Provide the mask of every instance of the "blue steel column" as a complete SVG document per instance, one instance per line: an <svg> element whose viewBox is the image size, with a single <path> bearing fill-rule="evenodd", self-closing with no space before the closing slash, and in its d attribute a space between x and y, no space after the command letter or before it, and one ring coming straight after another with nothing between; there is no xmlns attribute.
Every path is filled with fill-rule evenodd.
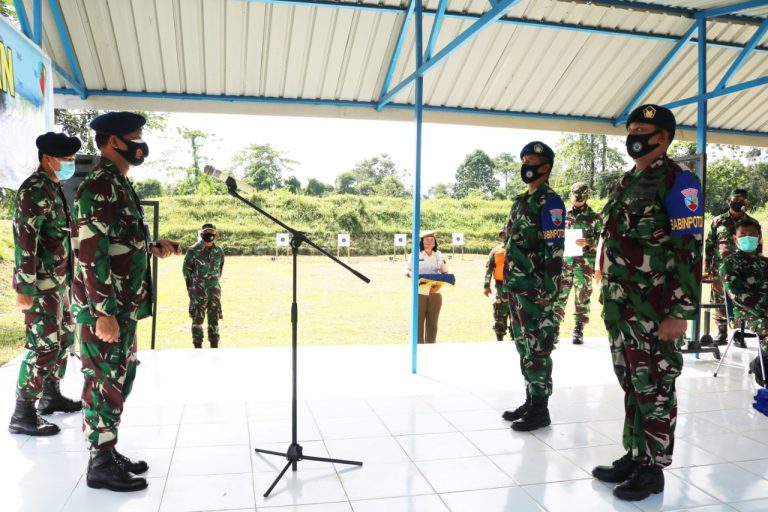
<svg viewBox="0 0 768 512"><path fill-rule="evenodd" d="M697 103L697 153L702 155L702 167L700 170L700 177L702 185L703 197L701 203L702 211L705 211L707 195L706 186L706 175L707 157L706 153L707 137L707 101L706 97L707 89L707 46L706 41L707 37L706 28L707 19L703 17L697 19L698 31L698 72L699 70L698 93L699 99ZM692 339L698 341L700 338L700 317L698 313L696 319L691 326Z"/></svg>
<svg viewBox="0 0 768 512"><path fill-rule="evenodd" d="M420 207L421 183L422 112L423 92L423 76L418 76L415 85L416 156L413 196L412 252L411 260L412 266L412 373L417 373L418 314L419 300L418 292L419 256ZM416 70L422 66L423 47L422 34L423 5L421 0L413 0L415 4L415 44Z"/></svg>

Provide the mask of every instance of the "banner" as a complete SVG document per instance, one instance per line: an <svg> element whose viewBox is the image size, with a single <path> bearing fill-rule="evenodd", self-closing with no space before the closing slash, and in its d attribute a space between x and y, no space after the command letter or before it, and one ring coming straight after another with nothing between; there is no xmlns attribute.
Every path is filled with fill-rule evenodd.
<svg viewBox="0 0 768 512"><path fill-rule="evenodd" d="M38 136L53 129L54 120L53 111L53 91L51 59L2 17L0 17L0 187L17 189L23 180L38 167L37 149L34 142Z"/></svg>

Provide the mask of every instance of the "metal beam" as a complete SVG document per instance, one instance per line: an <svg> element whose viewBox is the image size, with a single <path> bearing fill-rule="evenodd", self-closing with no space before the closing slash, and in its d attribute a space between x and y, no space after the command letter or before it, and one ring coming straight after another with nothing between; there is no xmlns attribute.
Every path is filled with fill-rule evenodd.
<svg viewBox="0 0 768 512"><path fill-rule="evenodd" d="M625 119L647 94L666 69L671 62L681 51L690 40L698 27L697 23L694 23L677 43L655 70L644 84L626 106L617 120L616 127L623 122L622 119Z"/></svg>
<svg viewBox="0 0 768 512"><path fill-rule="evenodd" d="M48 0L53 16L69 65L76 86L75 88L83 99L87 98L86 90L79 65L68 30L67 26L64 22L63 16L57 0Z"/></svg>
<svg viewBox="0 0 768 512"><path fill-rule="evenodd" d="M708 69L707 62L707 46L702 42L706 39L707 23L706 18L701 17L697 21L699 34L702 41L698 46L698 89L697 116L697 153L706 155L707 133L707 99L705 98L707 83L707 73Z"/></svg>
<svg viewBox="0 0 768 512"><path fill-rule="evenodd" d="M30 39L34 40L32 32L29 23L25 7L22 0L14 0L14 6L21 28L24 35Z"/></svg>
<svg viewBox="0 0 768 512"><path fill-rule="evenodd" d="M768 85L768 76L763 77L738 84L709 92L703 95L703 99L708 100L749 89ZM668 109L677 108L696 103L700 100L700 96L698 95L665 104Z"/></svg>
<svg viewBox="0 0 768 512"><path fill-rule="evenodd" d="M90 97L119 97L172 100L210 101L234 103L256 103L313 106L320 106L371 109L376 108L376 103L370 102L288 98L245 96L207 95L129 91L89 90L85 93ZM600 117L537 113L516 111L508 111L424 105L423 112L438 112L456 114L469 114L530 119L540 119L558 121L584 122L614 127L614 119ZM726 134L768 138L768 132L747 131L727 129L710 128L708 132ZM387 108L412 111L414 107L412 104L390 103ZM68 96L78 96L75 90L56 88L53 93ZM768 76L750 83L750 87L768 85ZM696 126L679 125L678 130L696 131ZM697 96L681 105L666 104L668 108L694 103L698 100ZM725 93L718 94L714 92L708 94L708 99L738 91L730 90Z"/></svg>
<svg viewBox="0 0 768 512"><path fill-rule="evenodd" d="M415 139L416 146L414 184L413 191L412 239L411 262L412 306L411 314L412 324L412 373L417 373L417 351L419 331L419 295L418 291L419 281L419 246L416 241L419 240L420 223L421 177L422 149L423 93L423 77L419 76L416 80L415 101L414 109L415 117ZM421 0L416 0L415 13L415 60L417 68L421 67L423 60L423 6Z"/></svg>
<svg viewBox="0 0 768 512"><path fill-rule="evenodd" d="M715 89L720 89L724 88L735 73L739 70L768 30L768 19L766 19L759 27L747 43L744 48L724 75Z"/></svg>
<svg viewBox="0 0 768 512"><path fill-rule="evenodd" d="M448 0L440 0L433 23L427 47L424 56L424 60L430 60L443 22ZM488 0L494 5L495 0Z"/></svg>
<svg viewBox="0 0 768 512"><path fill-rule="evenodd" d="M595 26L547 21L540 21L514 17L505 17L500 19L495 23L546 29L578 31L578 32L612 36L621 36L638 38L650 40L674 42L679 40L678 36L638 31L617 29ZM397 7L374 4L365 4L325 1L315 2L311 0L247 0L253 2L281 4L309 7L320 7L350 9L373 12L379 12L395 14L403 14L407 10ZM451 11L446 11L443 18L470 21L480 19L482 15ZM744 45L733 43L708 41L708 46L742 50ZM437 10L424 10L423 15L428 16L437 16ZM768 47L757 47L755 51L768 54ZM758 25L761 20L752 19L753 24ZM688 44L694 44L698 41L694 37ZM600 5L607 2L593 2L589 4ZM686 17L694 18L694 14ZM632 2L633 5L639 2Z"/></svg>
<svg viewBox="0 0 768 512"><path fill-rule="evenodd" d="M42 0L33 0L33 20L34 28L32 36L33 41L37 44L37 46L42 48Z"/></svg>
<svg viewBox="0 0 768 512"><path fill-rule="evenodd" d="M746 10L768 6L768 1L764 0L750 0L741 3L715 8L698 11L695 15L697 19L703 19L728 15Z"/></svg>
<svg viewBox="0 0 768 512"><path fill-rule="evenodd" d="M422 76L484 30L489 25L493 23L501 17L509 9L519 2L519 0L503 0L490 10L447 45L431 59L420 66L414 72L383 96L379 101L377 108L379 110L388 103L400 92L414 81L417 77Z"/></svg>
<svg viewBox="0 0 768 512"><path fill-rule="evenodd" d="M399 57L403 47L409 24L410 19L414 12L414 8L418 0L411 0L409 7L404 13L403 20L398 38L390 60L390 64L381 90L380 97L384 95L390 86Z"/></svg>

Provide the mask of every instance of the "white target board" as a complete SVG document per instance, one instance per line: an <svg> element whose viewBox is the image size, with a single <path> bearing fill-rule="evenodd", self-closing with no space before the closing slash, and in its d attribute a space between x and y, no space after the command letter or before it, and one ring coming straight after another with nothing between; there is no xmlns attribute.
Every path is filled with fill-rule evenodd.
<svg viewBox="0 0 768 512"><path fill-rule="evenodd" d="M289 234L287 233L277 233L276 236L276 246L279 247L288 247L289 245Z"/></svg>
<svg viewBox="0 0 768 512"><path fill-rule="evenodd" d="M350 235L348 234L338 234L337 239L337 243L338 247L350 247Z"/></svg>
<svg viewBox="0 0 768 512"><path fill-rule="evenodd" d="M395 234L394 237L394 246L397 247L405 247L407 244L407 235L405 234Z"/></svg>
<svg viewBox="0 0 768 512"><path fill-rule="evenodd" d="M456 246L463 246L464 244L464 234L462 233L453 233L452 238L452 244Z"/></svg>

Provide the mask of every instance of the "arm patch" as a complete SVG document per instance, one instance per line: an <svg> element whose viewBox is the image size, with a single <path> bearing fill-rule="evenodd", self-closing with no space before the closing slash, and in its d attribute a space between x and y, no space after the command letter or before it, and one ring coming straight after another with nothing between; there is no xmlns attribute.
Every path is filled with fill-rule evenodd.
<svg viewBox="0 0 768 512"><path fill-rule="evenodd" d="M700 183L697 177L689 171L683 171L676 174L674 183L665 200L666 211L670 221L671 232L672 236L702 234L704 229L703 197Z"/></svg>
<svg viewBox="0 0 768 512"><path fill-rule="evenodd" d="M565 237L565 206L560 197L555 194L549 194L546 198L545 202L541 211L541 231L542 237L545 243L564 243Z"/></svg>

